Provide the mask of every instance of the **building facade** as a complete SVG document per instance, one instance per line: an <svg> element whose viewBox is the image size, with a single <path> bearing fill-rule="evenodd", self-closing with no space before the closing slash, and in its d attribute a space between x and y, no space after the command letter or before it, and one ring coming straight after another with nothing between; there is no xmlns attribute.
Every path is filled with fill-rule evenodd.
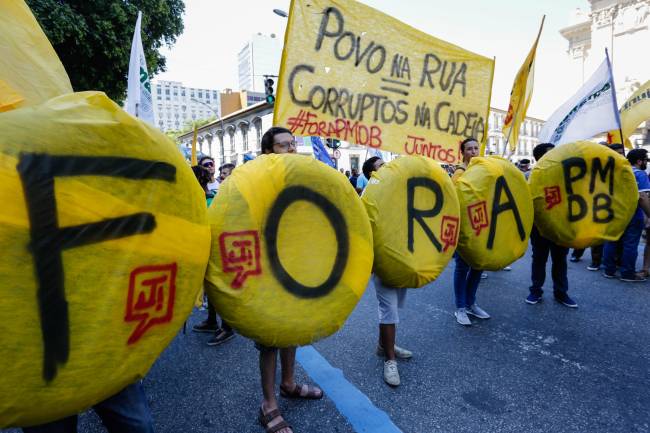
<svg viewBox="0 0 650 433"><path fill-rule="evenodd" d="M523 159L532 159L532 151L535 146L539 144L538 135L544 123L544 120L530 117L526 117L520 128L518 140L518 144L515 150L510 156L511 160L516 161ZM492 107L488 119L488 136L486 149L486 153L490 153L498 155L508 155L505 142L509 139L503 135L502 128L507 111Z"/></svg>
<svg viewBox="0 0 650 433"><path fill-rule="evenodd" d="M186 122L220 116L220 94L218 90L187 87L183 86L181 82L160 80L152 82L152 91L155 125L163 132L182 129Z"/></svg>
<svg viewBox="0 0 650 433"><path fill-rule="evenodd" d="M283 44L283 41L274 34L268 35L269 36L258 33L251 37L251 39L241 50L238 55L239 86L241 90L246 90L254 92L264 92L264 75L269 75L278 76L280 67Z"/></svg>
<svg viewBox="0 0 650 433"><path fill-rule="evenodd" d="M604 59L605 48L611 59L618 104L622 105L648 78L650 68L643 52L646 47L650 46L650 0L589 0L590 11L575 10L570 19L570 25L559 32L568 40L568 53L570 66L566 73L567 79L574 81L576 90L588 79ZM632 143L637 145L648 144L648 122L644 123L631 138Z"/></svg>
<svg viewBox="0 0 650 433"><path fill-rule="evenodd" d="M256 156L261 153L261 138L265 131L273 125L273 106L263 101L227 115L202 127L197 130L197 150L214 158L218 165L228 162L239 164L243 163L245 155ZM543 120L527 117L521 127L518 149L509 157L514 161L532 157L532 150L538 142L537 136L543 124ZM500 155L504 154L506 140L501 129L507 111L491 108L488 125L488 138L486 153ZM367 147L342 142L339 151L340 157L337 162L337 167L346 170L356 169L360 171L363 163L369 156ZM306 155L313 155L313 151L308 139L303 141L303 137L297 137L297 152ZM194 134L190 132L178 137L179 143L184 147L190 148ZM394 159L397 155L383 152L386 160Z"/></svg>

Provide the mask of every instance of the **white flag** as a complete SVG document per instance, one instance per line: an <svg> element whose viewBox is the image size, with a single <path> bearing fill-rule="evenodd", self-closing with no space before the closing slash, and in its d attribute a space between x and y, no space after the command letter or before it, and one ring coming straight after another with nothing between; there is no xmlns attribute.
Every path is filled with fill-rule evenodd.
<svg viewBox="0 0 650 433"><path fill-rule="evenodd" d="M150 81L147 69L141 37L141 12L138 12L137 20L132 43L129 68L128 76L127 103L126 111L135 116L154 125L154 117Z"/></svg>
<svg viewBox="0 0 650 433"><path fill-rule="evenodd" d="M591 138L599 133L620 129L620 120L616 100L615 88L608 56L587 82L581 87L579 91L559 108L553 114L545 123L538 137L541 143L549 142L558 145Z"/></svg>

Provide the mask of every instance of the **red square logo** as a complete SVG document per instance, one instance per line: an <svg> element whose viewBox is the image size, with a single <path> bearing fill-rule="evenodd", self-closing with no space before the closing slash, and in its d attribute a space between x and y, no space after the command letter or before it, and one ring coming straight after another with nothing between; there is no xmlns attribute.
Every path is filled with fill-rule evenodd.
<svg viewBox="0 0 650 433"><path fill-rule="evenodd" d="M559 186L552 186L550 187L545 187L544 190L546 206L546 210L550 209L561 203L561 192Z"/></svg>
<svg viewBox="0 0 650 433"><path fill-rule="evenodd" d="M459 220L457 217L447 216L443 216L441 224L441 240L443 241L444 245L442 252L446 252L450 246L456 246L458 239L459 224Z"/></svg>
<svg viewBox="0 0 650 433"><path fill-rule="evenodd" d="M139 323L129 338L127 344L132 344L138 341L147 330L156 325L170 322L173 317L173 311L175 296L175 282L177 271L177 263L172 264L144 266L136 268L131 272L130 277L125 319L126 322L134 321Z"/></svg>
<svg viewBox="0 0 650 433"><path fill-rule="evenodd" d="M472 229L475 231L476 236L479 236L483 228L487 228L489 225L486 203L485 201L481 201L471 205L467 208Z"/></svg>
<svg viewBox="0 0 650 433"><path fill-rule="evenodd" d="M259 236L257 231L249 230L250 231L230 232L225 232L221 234L219 239L222 264L222 268L225 273L236 273L235 277L231 283L231 287L237 289L241 288L248 276L261 274L260 251Z"/></svg>

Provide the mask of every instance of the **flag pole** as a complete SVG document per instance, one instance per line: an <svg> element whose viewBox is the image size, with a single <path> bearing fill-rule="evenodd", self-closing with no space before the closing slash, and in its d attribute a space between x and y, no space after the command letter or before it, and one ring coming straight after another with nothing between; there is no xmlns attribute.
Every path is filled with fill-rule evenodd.
<svg viewBox="0 0 650 433"><path fill-rule="evenodd" d="M623 136L622 127L620 119L620 114L617 101L616 94L616 90L613 77L612 65L609 58L608 51L607 47L605 47L605 51L607 60L610 77L610 81L612 88L612 94L614 101L614 106L615 114L619 127L619 132L622 146L624 146L625 139Z"/></svg>

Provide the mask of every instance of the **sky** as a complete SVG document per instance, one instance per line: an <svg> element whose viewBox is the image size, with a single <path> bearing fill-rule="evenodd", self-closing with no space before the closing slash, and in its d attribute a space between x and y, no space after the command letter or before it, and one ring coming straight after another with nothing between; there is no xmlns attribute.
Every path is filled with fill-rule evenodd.
<svg viewBox="0 0 650 433"><path fill-rule="evenodd" d="M496 0L362 0L365 4L375 8L431 35L487 57L496 57L495 73L492 91L492 107L507 109L512 83L536 36L542 16L547 15L537 52L534 93L528 112L529 116L547 119L581 84L567 79L563 72L568 64L568 41L560 35L559 30L570 25L571 15L578 7L585 11L589 10L588 0L556 0L534 1ZM273 9L289 10L290 0L185 0L184 32L173 46L164 48L161 53L167 58L167 71L157 75L154 79L181 81L185 86L217 89L238 88L237 55L253 34L260 32L266 34L274 33L283 39L287 20L274 14Z"/></svg>

